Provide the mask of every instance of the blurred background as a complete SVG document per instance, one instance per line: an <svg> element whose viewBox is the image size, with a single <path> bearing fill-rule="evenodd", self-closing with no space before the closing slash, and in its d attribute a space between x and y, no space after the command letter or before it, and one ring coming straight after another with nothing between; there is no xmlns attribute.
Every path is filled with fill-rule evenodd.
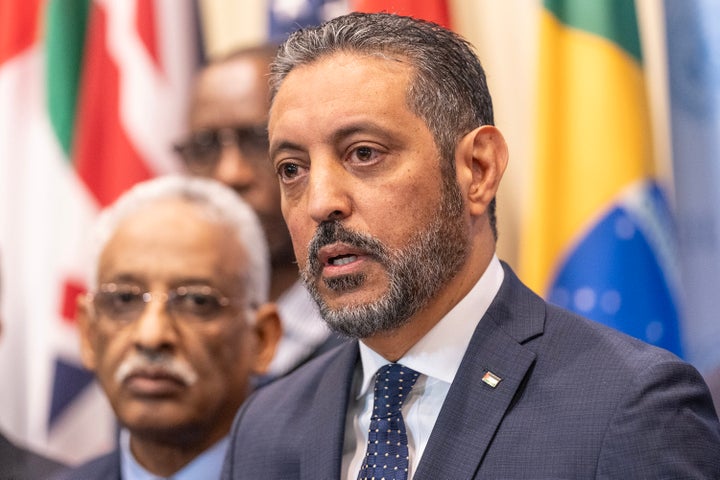
<svg viewBox="0 0 720 480"><path fill-rule="evenodd" d="M398 12L433 20L459 32L473 44L486 69L495 108L495 123L505 135L512 156L499 195L499 253L533 289L549 300L672 351L695 365L706 378L720 406L720 187L720 2L709 0L428 0L423 2L407 0L0 0L0 242L2 335L0 339L0 429L13 440L74 464L112 448L116 428L110 408L89 374L80 367L74 319L75 297L85 289L86 236L95 214L135 182L181 169L171 147L185 132L187 95L195 72L207 61L242 47L280 41L291 31L353 10Z"/></svg>

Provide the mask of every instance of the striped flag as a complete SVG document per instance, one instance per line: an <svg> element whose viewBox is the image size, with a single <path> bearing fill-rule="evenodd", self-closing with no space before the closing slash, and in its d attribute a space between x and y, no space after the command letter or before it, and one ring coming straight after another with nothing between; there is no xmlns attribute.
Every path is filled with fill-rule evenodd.
<svg viewBox="0 0 720 480"><path fill-rule="evenodd" d="M115 420L102 393L79 363L77 333L73 322L76 295L83 291L87 249L84 241L95 214L135 182L178 169L170 145L183 129L189 85L199 57L194 2L170 0L35 0L19 2L0 2L0 166L0 250L2 257L5 336L0 340L0 379L15 388L0 395L0 419L4 430L37 449L74 463L113 447Z"/></svg>
<svg viewBox="0 0 720 480"><path fill-rule="evenodd" d="M525 228L521 240L521 275L536 291L543 292L550 301L651 343L682 354L678 323L679 317L677 269L675 263L674 226L663 187L656 175L651 148L650 126L643 72L643 61L634 2L623 0L590 1L546 0L541 18L539 63L540 71L538 96L537 153L532 171L533 185Z"/></svg>
<svg viewBox="0 0 720 480"><path fill-rule="evenodd" d="M720 412L720 323L718 319L718 286L720 282L720 3L715 0L665 0L668 68L676 203L680 236L681 270L685 294L683 332L687 347L686 356L706 377L714 396L716 406Z"/></svg>

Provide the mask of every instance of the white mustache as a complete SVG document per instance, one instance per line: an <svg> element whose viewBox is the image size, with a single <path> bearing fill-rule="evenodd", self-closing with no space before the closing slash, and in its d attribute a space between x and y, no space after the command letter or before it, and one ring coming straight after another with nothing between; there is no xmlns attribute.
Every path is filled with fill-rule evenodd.
<svg viewBox="0 0 720 480"><path fill-rule="evenodd" d="M123 383L129 376L149 371L160 372L164 375L175 377L188 387L192 385L198 380L198 374L188 362L165 353L146 353L134 352L124 360L116 370L114 378L117 383Z"/></svg>

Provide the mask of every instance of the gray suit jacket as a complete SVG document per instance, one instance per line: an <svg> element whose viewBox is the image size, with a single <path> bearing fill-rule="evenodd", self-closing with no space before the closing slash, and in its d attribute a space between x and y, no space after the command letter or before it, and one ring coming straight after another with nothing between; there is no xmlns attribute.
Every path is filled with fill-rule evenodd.
<svg viewBox="0 0 720 480"><path fill-rule="evenodd" d="M4 435L0 434L0 480L37 480L45 478L55 471L60 469L64 466L60 463L20 447L9 441Z"/></svg>
<svg viewBox="0 0 720 480"><path fill-rule="evenodd" d="M86 463L74 468L68 469L56 476L51 480L121 480L120 454L120 450L117 449L109 453L91 460Z"/></svg>
<svg viewBox="0 0 720 480"><path fill-rule="evenodd" d="M669 353L548 304L525 287L505 264L505 282L476 329L441 411L414 476L415 480L506 479L660 479L665 478L720 479L720 428L706 384L694 368ZM292 374L254 393L236 416L222 479L286 479L327 480L340 478L346 412L353 373L359 356L356 341L330 351ZM503 378L495 389L480 380L488 370Z"/></svg>

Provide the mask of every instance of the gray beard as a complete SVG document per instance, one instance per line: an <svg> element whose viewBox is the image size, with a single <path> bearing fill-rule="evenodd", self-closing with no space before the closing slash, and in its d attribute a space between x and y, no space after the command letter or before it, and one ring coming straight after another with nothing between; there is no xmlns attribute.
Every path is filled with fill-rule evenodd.
<svg viewBox="0 0 720 480"><path fill-rule="evenodd" d="M412 236L405 247L392 251L374 237L349 230L337 221L330 221L320 224L310 245L306 267L301 270L301 278L319 307L320 312L325 321L333 331L352 338L366 338L378 333L391 331L405 325L413 315L425 307L458 272L467 259L469 248L468 230L463 216L464 208L463 199L456 182L444 181L441 204L424 229ZM322 268L317 255L319 248L338 241L360 248L386 269L389 280L388 290L380 298L366 303L335 308L329 307L318 290L317 286ZM362 288L367 276L360 273L322 280L326 287L340 293Z"/></svg>

